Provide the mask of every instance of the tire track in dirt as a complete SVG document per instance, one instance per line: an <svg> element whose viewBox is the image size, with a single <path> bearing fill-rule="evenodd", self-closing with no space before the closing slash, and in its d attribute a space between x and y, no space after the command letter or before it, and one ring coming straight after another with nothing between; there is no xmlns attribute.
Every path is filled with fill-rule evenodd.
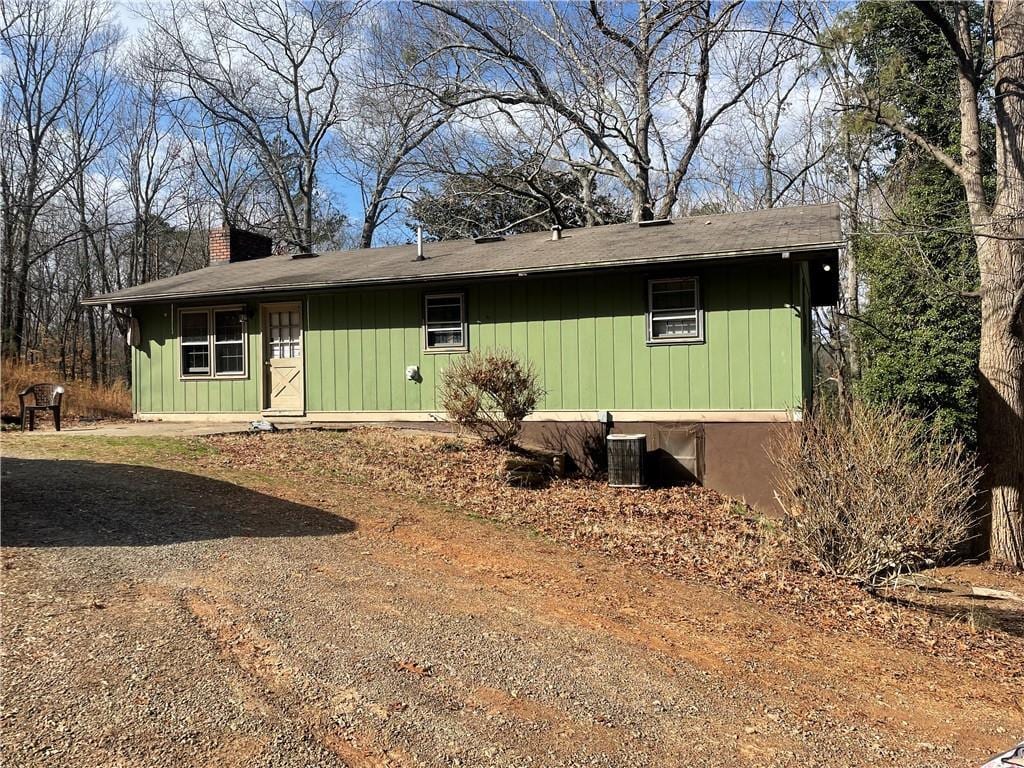
<svg viewBox="0 0 1024 768"><path fill-rule="evenodd" d="M215 594L208 585L191 587L181 592L181 607L188 613L223 656L259 686L248 690L248 698L258 697L261 704L276 709L281 720L309 733L313 738L350 768L406 768L415 764L408 756L398 750L377 748L365 735L332 727L322 708L306 703L331 699L321 691L310 693L311 683L301 672L285 663L286 652L250 622L245 621L238 606L221 594ZM334 696L357 695L356 691L337 691Z"/></svg>
<svg viewBox="0 0 1024 768"><path fill-rule="evenodd" d="M999 746L991 734L985 736L978 724L1000 724L1014 730L1024 727L1024 716L1005 687L973 683L969 700L942 695L964 687L964 671L908 651L885 649L868 639L823 637L795 622L758 615L754 623L741 601L711 589L648 574L643 589L628 581L625 568L600 562L587 553L571 553L571 558L587 567L565 568L565 552L549 553L556 546L536 540L511 546L511 534L492 527L470 534L479 524L466 519L458 539L444 535L433 515L422 507L414 525L392 527L365 525L364 532L402 544L405 552L384 549L377 557L393 568L445 570L452 578L472 574L473 579L498 592L529 600L540 618L562 626L568 623L682 660L713 674L739 680L778 697L790 711L803 717L828 703L842 720L865 723L901 742L909 738L928 743L950 742L988 753ZM410 553L421 562L410 562Z"/></svg>

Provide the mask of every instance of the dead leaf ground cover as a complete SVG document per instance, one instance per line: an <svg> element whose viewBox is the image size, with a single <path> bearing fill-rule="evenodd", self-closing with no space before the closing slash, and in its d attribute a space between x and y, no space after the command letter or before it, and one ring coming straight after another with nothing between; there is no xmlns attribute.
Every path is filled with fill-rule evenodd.
<svg viewBox="0 0 1024 768"><path fill-rule="evenodd" d="M459 512L524 527L569 545L603 553L661 573L717 587L769 608L799 618L827 632L859 634L954 661L964 669L1015 680L1024 678L1024 613L1019 602L995 607L933 591L905 590L886 596L873 596L850 584L824 576L795 554L778 523L706 488L686 487L641 490L612 489L600 481L578 479L560 480L543 489L512 488L501 480L501 470L508 452L463 438L401 430L366 428L344 432L308 431L267 435L226 435L204 440L214 451L197 456L198 463L273 475L286 471L299 482L324 477L336 482L360 484L446 505ZM1017 594L1024 592L1024 578L999 574L1003 584L1020 585Z"/></svg>

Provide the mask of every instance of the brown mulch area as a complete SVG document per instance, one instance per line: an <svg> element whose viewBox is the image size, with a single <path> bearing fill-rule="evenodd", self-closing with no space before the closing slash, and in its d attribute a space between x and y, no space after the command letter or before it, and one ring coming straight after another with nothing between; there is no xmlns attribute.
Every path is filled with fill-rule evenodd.
<svg viewBox="0 0 1024 768"><path fill-rule="evenodd" d="M509 453L470 440L411 431L368 428L339 433L309 431L255 436L242 434L206 438L218 451L198 460L203 464L261 471L287 470L299 477L320 477L370 486L443 503L467 514L527 527L564 543L602 552L661 573L721 588L758 604L796 616L830 633L854 633L917 649L958 663L965 670L993 671L1007 678L1024 678L1024 604L1014 602L1000 606L944 598L941 593L905 589L887 597L871 595L852 584L817 573L810 564L794 554L779 524L713 491L698 487L638 490L614 489L599 481L579 479L555 481L545 488L533 490L509 487L502 479L502 466ZM1021 584L1016 594L1024 594L1024 578L1011 576L1012 583Z"/></svg>

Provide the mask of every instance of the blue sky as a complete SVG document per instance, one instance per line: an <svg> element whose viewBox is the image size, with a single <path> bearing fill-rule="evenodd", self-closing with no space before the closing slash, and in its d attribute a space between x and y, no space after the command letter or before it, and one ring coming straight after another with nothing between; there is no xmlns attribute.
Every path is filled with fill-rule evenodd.
<svg viewBox="0 0 1024 768"><path fill-rule="evenodd" d="M345 212L356 229L361 225L364 208L360 191L358 186L331 172L325 165L326 172L321 175L320 183L330 192L336 205ZM145 7L145 3L131 0L115 0L113 8L117 23L121 26L129 39L140 32L145 28L145 21L139 11ZM404 226L401 217L396 217L389 226L382 228L375 239L382 243L386 240L405 242L411 235Z"/></svg>

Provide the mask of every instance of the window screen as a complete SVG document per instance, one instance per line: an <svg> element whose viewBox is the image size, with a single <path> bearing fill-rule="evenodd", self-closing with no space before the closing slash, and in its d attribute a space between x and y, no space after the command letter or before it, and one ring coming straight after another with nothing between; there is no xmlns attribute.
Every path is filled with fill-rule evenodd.
<svg viewBox="0 0 1024 768"><path fill-rule="evenodd" d="M678 279L661 279L649 281L648 336L650 341L671 341L700 340L702 336L702 326L698 292L698 282L696 278L682 278Z"/></svg>
<svg viewBox="0 0 1024 768"><path fill-rule="evenodd" d="M443 295L426 295L425 300L425 345L428 350L465 349L465 325L463 294L445 294Z"/></svg>
<svg viewBox="0 0 1024 768"><path fill-rule="evenodd" d="M208 376L210 372L209 319L209 313L205 310L198 312L181 312L181 360L183 376Z"/></svg>

